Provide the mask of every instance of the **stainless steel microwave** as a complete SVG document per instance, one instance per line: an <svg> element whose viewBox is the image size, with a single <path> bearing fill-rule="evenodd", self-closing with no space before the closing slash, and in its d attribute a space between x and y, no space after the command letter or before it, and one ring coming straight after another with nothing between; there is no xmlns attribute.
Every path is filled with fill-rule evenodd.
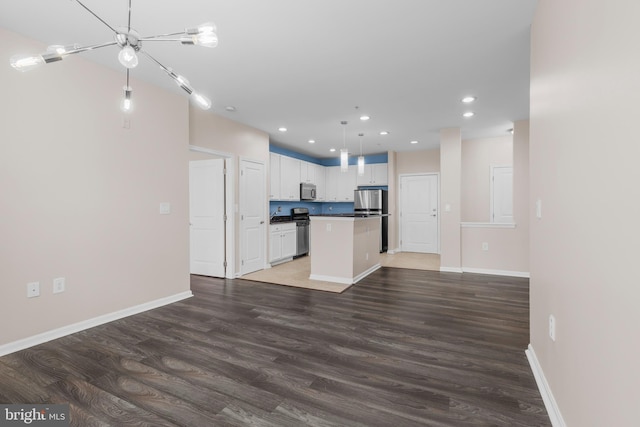
<svg viewBox="0 0 640 427"><path fill-rule="evenodd" d="M303 200L315 200L316 198L316 186L315 184L305 183L301 183L300 186L300 199Z"/></svg>

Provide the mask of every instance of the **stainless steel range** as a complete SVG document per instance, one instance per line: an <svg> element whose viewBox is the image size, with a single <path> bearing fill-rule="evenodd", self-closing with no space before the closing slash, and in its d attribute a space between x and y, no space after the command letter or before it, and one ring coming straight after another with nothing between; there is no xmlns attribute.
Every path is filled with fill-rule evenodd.
<svg viewBox="0 0 640 427"><path fill-rule="evenodd" d="M296 224L297 234L296 253L295 257L299 257L308 254L309 250L309 227L310 223L309 216L309 210L306 208L291 208L291 217Z"/></svg>

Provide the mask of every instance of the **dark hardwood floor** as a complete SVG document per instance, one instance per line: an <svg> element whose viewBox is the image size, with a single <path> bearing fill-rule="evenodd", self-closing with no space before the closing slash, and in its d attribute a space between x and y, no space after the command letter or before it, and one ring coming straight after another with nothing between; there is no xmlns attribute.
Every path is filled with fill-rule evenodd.
<svg viewBox="0 0 640 427"><path fill-rule="evenodd" d="M72 425L85 426L395 426L551 426L525 355L529 334L528 279L383 268L340 295L247 281L191 277L194 298L104 325L0 358L0 403L70 403Z"/></svg>

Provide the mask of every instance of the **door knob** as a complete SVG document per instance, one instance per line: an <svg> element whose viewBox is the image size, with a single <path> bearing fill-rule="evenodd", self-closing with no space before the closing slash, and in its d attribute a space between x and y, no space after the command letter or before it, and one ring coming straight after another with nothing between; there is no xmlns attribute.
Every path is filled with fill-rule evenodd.
<svg viewBox="0 0 640 427"><path fill-rule="evenodd" d="M264 219L263 221L260 221L260 224L264 224L265 223Z"/></svg>

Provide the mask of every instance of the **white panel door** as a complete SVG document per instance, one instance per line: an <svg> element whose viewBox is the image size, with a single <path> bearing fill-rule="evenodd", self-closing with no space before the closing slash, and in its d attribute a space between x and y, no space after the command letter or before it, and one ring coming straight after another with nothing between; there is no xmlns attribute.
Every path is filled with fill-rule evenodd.
<svg viewBox="0 0 640 427"><path fill-rule="evenodd" d="M241 160L240 171L240 209L241 231L241 274L245 274L263 269L265 265L265 255L266 229L265 220L266 198L264 164L247 160Z"/></svg>
<svg viewBox="0 0 640 427"><path fill-rule="evenodd" d="M189 205L190 227L190 270L191 274L220 277L225 277L225 224L224 220L225 202L224 159L210 159L212 160L193 161L189 162Z"/></svg>
<svg viewBox="0 0 640 427"><path fill-rule="evenodd" d="M495 166L491 168L492 172L491 189L491 222L500 223L513 223L513 170L512 166Z"/></svg>
<svg viewBox="0 0 640 427"><path fill-rule="evenodd" d="M438 253L439 249L438 222L438 176L436 174L400 176L400 246L402 252Z"/></svg>

